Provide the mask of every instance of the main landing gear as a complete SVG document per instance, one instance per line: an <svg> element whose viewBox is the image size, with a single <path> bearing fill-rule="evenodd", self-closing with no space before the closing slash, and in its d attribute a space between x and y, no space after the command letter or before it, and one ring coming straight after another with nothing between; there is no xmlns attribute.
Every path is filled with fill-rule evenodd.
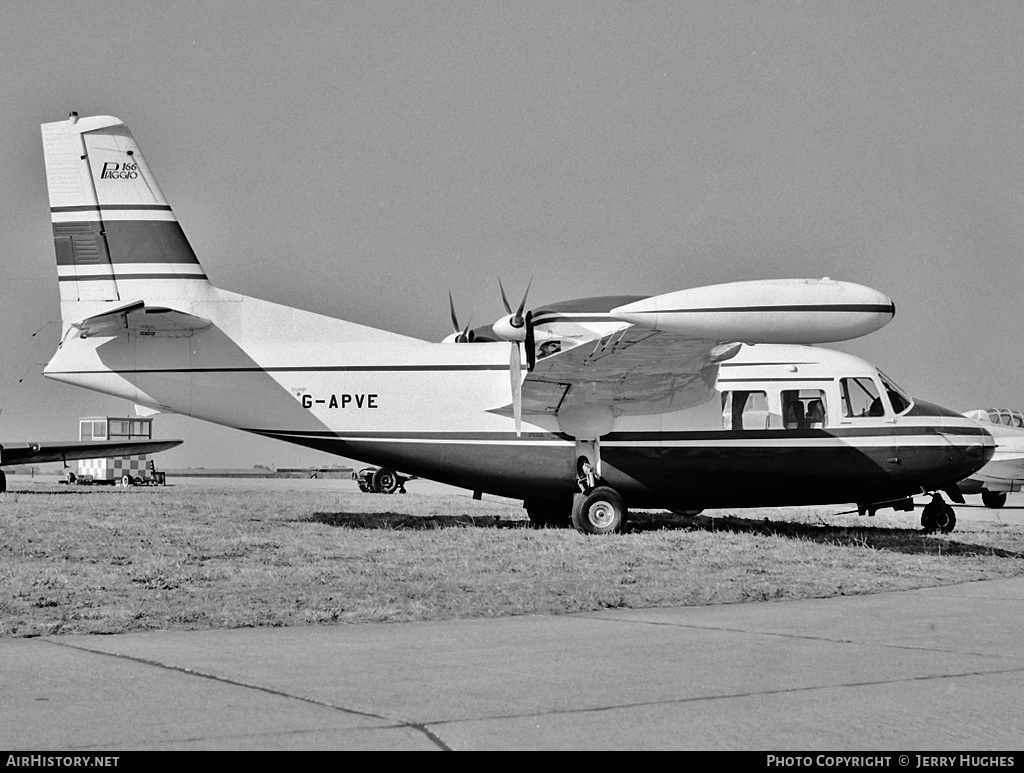
<svg viewBox="0 0 1024 773"><path fill-rule="evenodd" d="M925 534L936 532L949 533L954 530L956 522L956 516L952 507L942 499L941 494L935 493L931 501L923 508L921 522Z"/></svg>
<svg viewBox="0 0 1024 773"><path fill-rule="evenodd" d="M597 459L597 465L592 464L588 454L577 454L576 470L578 493L574 495L571 519L575 528L583 533L594 534L620 533L624 531L628 517L628 511L619 493L611 487L603 484L599 474L599 451L596 443L578 443L578 446L594 445L593 451Z"/></svg>
<svg viewBox="0 0 1024 773"><path fill-rule="evenodd" d="M570 524L581 532L594 535L625 532L628 516L628 510L620 494L614 489L604 483L599 473L599 457L594 453L595 449L589 448L587 453L578 453L576 465L576 481L577 493L573 496L570 509L568 498L548 499L528 499L524 503L530 522L537 527L564 527ZM590 463L592 458L597 459L597 464Z"/></svg>

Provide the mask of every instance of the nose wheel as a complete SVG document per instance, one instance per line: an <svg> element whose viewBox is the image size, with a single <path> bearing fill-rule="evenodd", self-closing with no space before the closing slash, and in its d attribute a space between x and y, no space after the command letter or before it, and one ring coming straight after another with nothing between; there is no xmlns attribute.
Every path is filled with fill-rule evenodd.
<svg viewBox="0 0 1024 773"><path fill-rule="evenodd" d="M944 533L950 533L955 529L956 517L953 507L944 501L939 493L935 493L931 501L923 508L921 519L922 528L926 534L935 532Z"/></svg>

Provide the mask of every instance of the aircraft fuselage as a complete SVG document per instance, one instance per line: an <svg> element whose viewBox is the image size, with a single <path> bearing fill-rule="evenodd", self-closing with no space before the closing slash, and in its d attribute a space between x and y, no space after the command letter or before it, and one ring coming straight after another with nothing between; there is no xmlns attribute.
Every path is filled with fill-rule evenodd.
<svg viewBox="0 0 1024 773"><path fill-rule="evenodd" d="M140 328L114 335L79 338L71 331L45 371L49 377L144 404L474 490L524 499L569 497L574 491L574 439L561 431L556 415L524 412L521 437L515 433L509 409L509 343L433 344L400 337L354 341L351 324L290 308L283 326L277 305L216 290L216 299L195 301L190 312L216 321L204 329L171 333ZM951 485L975 472L993 454L993 438L974 422L950 410L905 397L871 365L859 358L818 347L763 344L746 347L720 367L713 398L686 410L616 416L612 430L601 438L601 476L633 507L685 508L890 501Z"/></svg>

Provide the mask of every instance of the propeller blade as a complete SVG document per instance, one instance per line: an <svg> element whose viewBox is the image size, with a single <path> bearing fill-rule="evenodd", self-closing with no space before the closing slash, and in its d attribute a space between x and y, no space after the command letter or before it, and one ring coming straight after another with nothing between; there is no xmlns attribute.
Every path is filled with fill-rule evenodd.
<svg viewBox="0 0 1024 773"><path fill-rule="evenodd" d="M509 322L513 328L522 328L524 321L523 313L533 277L531 276L520 304L514 314L500 279L498 281L503 303L506 313L510 315Z"/></svg>
<svg viewBox="0 0 1024 773"><path fill-rule="evenodd" d="M536 364L536 359L535 338L533 324L533 318L532 311L526 313L525 322L526 326L525 345L527 360L527 368L528 372L532 372Z"/></svg>
<svg viewBox="0 0 1024 773"><path fill-rule="evenodd" d="M474 336L469 329L472 319L472 314L465 328L460 329L456 314L454 304L451 292L449 290L450 314L454 331L457 335L455 341L461 343L474 341Z"/></svg>
<svg viewBox="0 0 1024 773"><path fill-rule="evenodd" d="M532 284L532 276L531 276L521 302L515 315L517 320L522 321L523 319L523 313L527 299L530 288Z"/></svg>
<svg viewBox="0 0 1024 773"><path fill-rule="evenodd" d="M502 284L499 277L499 286L503 303L506 313L511 314L512 312L511 307L509 303Z"/></svg>
<svg viewBox="0 0 1024 773"><path fill-rule="evenodd" d="M460 326L458 322L456 314L453 300L451 292L449 290L450 314L454 332L459 333L460 331Z"/></svg>
<svg viewBox="0 0 1024 773"><path fill-rule="evenodd" d="M522 394L521 359L521 353L518 341L511 342L510 357L510 376L512 395L512 403L517 437L521 437L522 411L521 398Z"/></svg>

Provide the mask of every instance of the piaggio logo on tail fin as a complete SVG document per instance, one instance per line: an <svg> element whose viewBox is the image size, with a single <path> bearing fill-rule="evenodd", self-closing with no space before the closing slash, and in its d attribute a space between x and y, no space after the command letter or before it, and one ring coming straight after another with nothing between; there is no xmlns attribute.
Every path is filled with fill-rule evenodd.
<svg viewBox="0 0 1024 773"><path fill-rule="evenodd" d="M120 164L116 162L105 162L101 172L101 179L136 179L138 176L138 165L135 163L128 163Z"/></svg>

